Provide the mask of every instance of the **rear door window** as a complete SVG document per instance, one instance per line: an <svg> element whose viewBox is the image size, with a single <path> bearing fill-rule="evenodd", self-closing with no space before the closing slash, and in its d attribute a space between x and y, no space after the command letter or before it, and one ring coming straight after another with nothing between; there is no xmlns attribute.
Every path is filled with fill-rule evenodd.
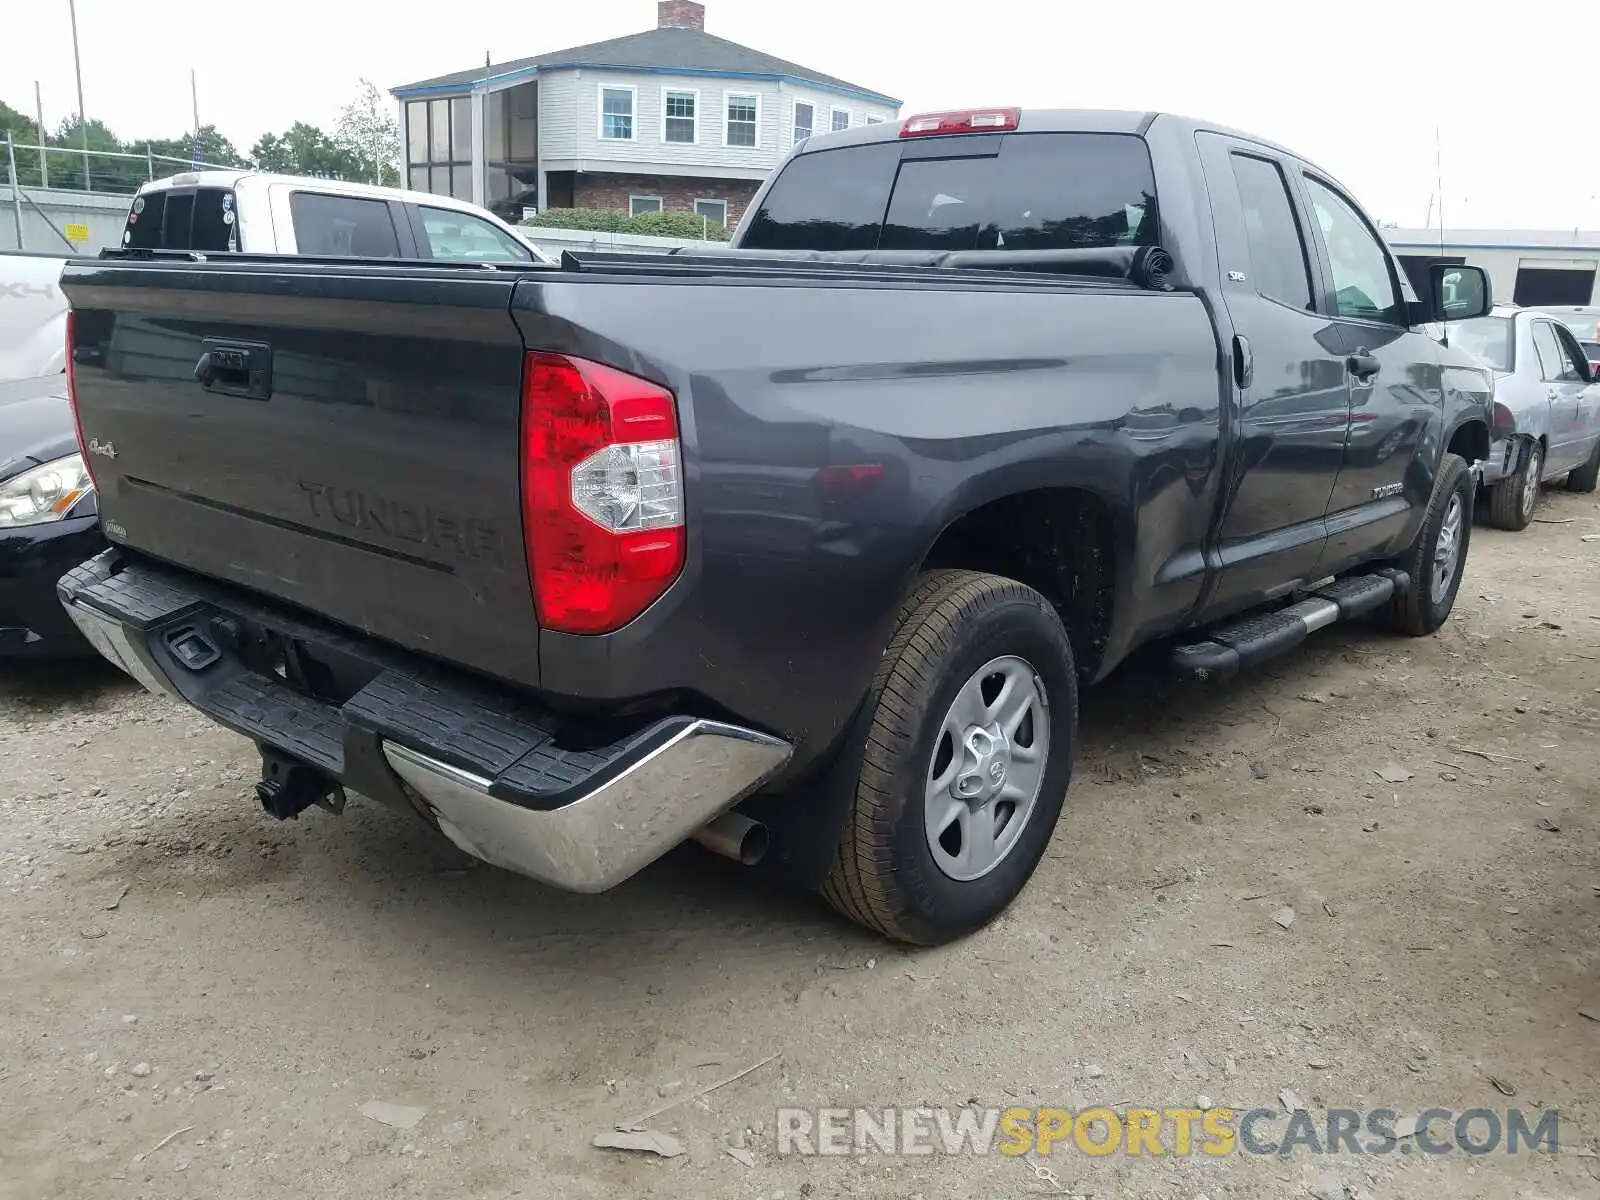
<svg viewBox="0 0 1600 1200"><path fill-rule="evenodd" d="M802 154L792 160L767 194L740 245L760 249L871 250L1069 249L1152 244L1158 239L1155 189L1148 151L1142 139L1130 135L1040 133L873 144Z"/></svg>
<svg viewBox="0 0 1600 1200"><path fill-rule="evenodd" d="M1553 327L1548 321L1538 321L1533 324L1532 333L1536 353L1541 369L1541 378L1547 381L1556 381L1560 379L1567 364L1557 342Z"/></svg>
<svg viewBox="0 0 1600 1200"><path fill-rule="evenodd" d="M1561 325L1551 324L1549 328L1555 340L1559 357L1559 380L1563 382L1583 382L1583 370L1579 363L1581 356L1581 348L1570 330Z"/></svg>
<svg viewBox="0 0 1600 1200"><path fill-rule="evenodd" d="M1252 275L1258 295L1303 311L1313 308L1312 289L1305 245L1281 168L1273 162L1250 155L1235 153L1230 156L1244 219Z"/></svg>
<svg viewBox="0 0 1600 1200"><path fill-rule="evenodd" d="M290 210L298 253L305 255L345 256L384 258L400 258L400 246L388 201L327 194L308 191L294 191L290 198Z"/></svg>

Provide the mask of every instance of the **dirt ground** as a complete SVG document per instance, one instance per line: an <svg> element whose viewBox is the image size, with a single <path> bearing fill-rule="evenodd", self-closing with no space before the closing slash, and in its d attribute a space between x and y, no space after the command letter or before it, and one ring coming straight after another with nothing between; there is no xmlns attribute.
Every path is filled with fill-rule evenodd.
<svg viewBox="0 0 1600 1200"><path fill-rule="evenodd" d="M1477 528L1457 613L1438 636L1416 642L1336 627L1259 673L1219 687L1175 687L1133 668L1086 697L1079 767L1049 856L1015 909L982 935L937 951L909 952L854 930L812 900L764 888L693 846L679 851L611 895L572 897L464 860L412 821L369 802L277 825L252 800L253 748L105 667L10 672L0 695L0 1197L701 1197L1131 1197L1600 1197L1600 1019L1600 906L1600 539L1596 498L1556 493L1523 535ZM1561 1154L1088 1157L780 1158L774 1131L779 1106L1126 1105L1276 1107L1285 1088L1322 1107L1559 1109ZM591 1147L595 1132L679 1099L648 1125L680 1137L688 1152L669 1160ZM360 1113L373 1099L427 1110L412 1130L393 1129ZM695 1099L698 1089L772 1056L749 1075Z"/></svg>

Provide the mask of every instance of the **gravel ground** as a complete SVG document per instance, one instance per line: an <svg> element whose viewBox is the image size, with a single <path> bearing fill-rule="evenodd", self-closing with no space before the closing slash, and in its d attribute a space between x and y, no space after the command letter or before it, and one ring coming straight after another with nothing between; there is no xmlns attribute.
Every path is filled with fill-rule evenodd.
<svg viewBox="0 0 1600 1200"><path fill-rule="evenodd" d="M852 929L810 899L771 890L690 846L605 897L573 897L467 862L418 824L369 802L279 825L262 816L249 792L256 766L250 745L99 666L31 670L0 679L0 1197L766 1197L1346 1197L1600 1197L1600 1031L1600 978L1600 834L1595 783L1600 712L1600 541L1596 498L1555 494L1524 535L1478 528L1457 614L1438 637L1415 642L1336 627L1258 674L1215 688L1174 688L1132 668L1086 698L1080 765L1051 852L1019 904L994 927L957 946L912 953ZM1274 1107L1287 1088L1313 1108L1558 1108L1562 1154L1092 1157L1064 1147L1051 1157L779 1157L774 1130L778 1106L1116 1105ZM670 1160L591 1147L596 1131L679 1099L649 1125L680 1138L687 1152ZM397 1129L362 1115L369 1100L425 1109L413 1129ZM698 1089L772 1056L749 1075L696 1099Z"/></svg>

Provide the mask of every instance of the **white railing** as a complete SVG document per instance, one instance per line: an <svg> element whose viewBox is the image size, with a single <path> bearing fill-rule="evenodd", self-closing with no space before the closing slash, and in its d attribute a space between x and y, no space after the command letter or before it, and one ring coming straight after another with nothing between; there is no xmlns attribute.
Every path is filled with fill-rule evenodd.
<svg viewBox="0 0 1600 1200"><path fill-rule="evenodd" d="M0 181L14 186L131 195L145 182L201 166L219 168L235 167L240 164L221 162L196 163L192 158L181 158L154 153L147 147L143 153L16 143L9 131L4 139L5 163L0 165Z"/></svg>

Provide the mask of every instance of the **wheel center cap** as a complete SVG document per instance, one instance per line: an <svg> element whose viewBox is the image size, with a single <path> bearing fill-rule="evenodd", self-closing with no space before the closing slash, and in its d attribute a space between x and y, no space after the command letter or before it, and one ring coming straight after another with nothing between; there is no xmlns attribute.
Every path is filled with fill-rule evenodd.
<svg viewBox="0 0 1600 1200"><path fill-rule="evenodd" d="M976 807L982 807L994 799L1004 788L1010 765L1011 749L1003 730L997 724L986 727L976 726L969 727L962 741L963 764L953 786L956 797Z"/></svg>

